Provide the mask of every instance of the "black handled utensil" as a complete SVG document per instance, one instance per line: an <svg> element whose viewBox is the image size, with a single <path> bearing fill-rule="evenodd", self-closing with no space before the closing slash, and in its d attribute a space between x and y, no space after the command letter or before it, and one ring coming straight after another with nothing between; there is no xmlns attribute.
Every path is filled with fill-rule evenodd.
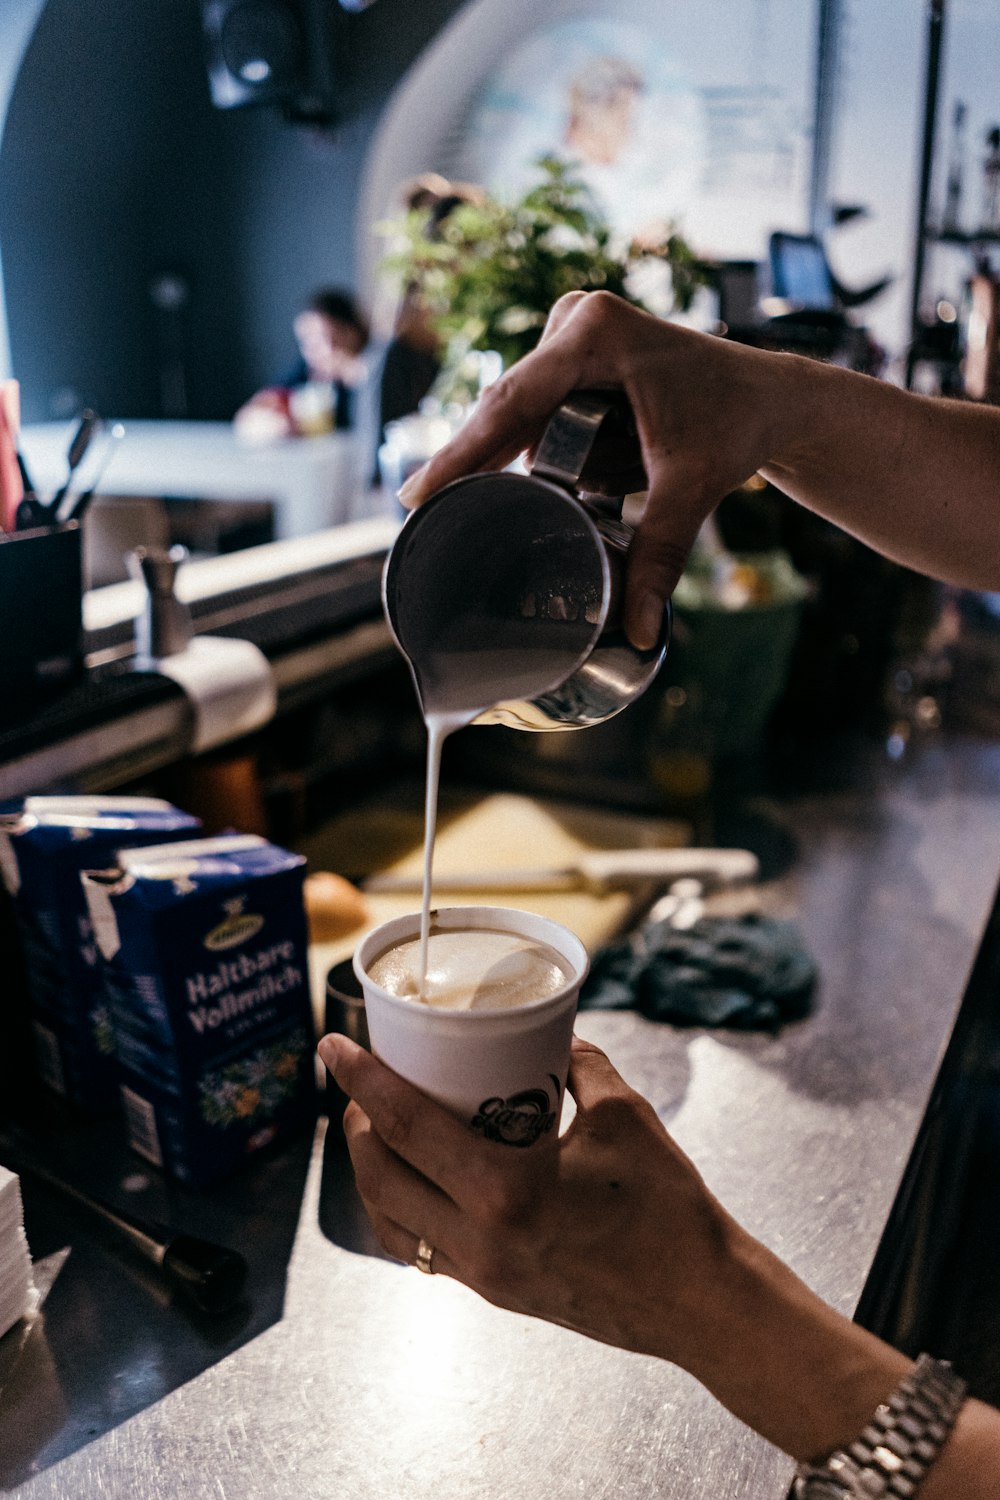
<svg viewBox="0 0 1000 1500"><path fill-rule="evenodd" d="M39 500L35 494L26 494L19 504L17 510L15 524L15 529L20 532L47 527L53 525L53 518L47 504Z"/></svg>
<svg viewBox="0 0 1000 1500"><path fill-rule="evenodd" d="M182 1292L204 1313L216 1315L230 1310L240 1299L249 1267L242 1256L226 1247L183 1233L175 1233L166 1226L141 1220L83 1192L32 1159L23 1169L87 1209L111 1227L148 1261L159 1268L168 1282ZM15 1159L14 1170L23 1170Z"/></svg>
<svg viewBox="0 0 1000 1500"><path fill-rule="evenodd" d="M120 442L125 436L125 426L120 423L115 423L110 432L104 454L99 461L98 467L87 489L78 495L66 518L68 520L80 520L90 503Z"/></svg>
<svg viewBox="0 0 1000 1500"><path fill-rule="evenodd" d="M18 506L15 519L15 530L22 531L47 526L51 521L47 505L38 498L22 455L18 450L16 456L22 483L23 497Z"/></svg>
<svg viewBox="0 0 1000 1500"><path fill-rule="evenodd" d="M100 417L90 408L84 410L75 433L69 445L67 456L68 470L66 478L49 503L50 516L52 520L57 519L60 507L66 495L75 473L87 452L92 438L100 423Z"/></svg>

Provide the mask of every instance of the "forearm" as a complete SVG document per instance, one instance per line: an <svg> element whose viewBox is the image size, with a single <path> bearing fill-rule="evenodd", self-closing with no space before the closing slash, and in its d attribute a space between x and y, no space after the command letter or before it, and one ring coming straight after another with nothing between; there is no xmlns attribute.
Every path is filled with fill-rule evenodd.
<svg viewBox="0 0 1000 1500"><path fill-rule="evenodd" d="M795 356L783 356L766 367L774 416L774 456L761 472L783 492L901 563L964 587L1000 589L1000 410L976 404L919 396L872 378Z"/></svg>
<svg viewBox="0 0 1000 1500"><path fill-rule="evenodd" d="M787 1266L727 1217L723 1238L723 1262L704 1277L699 1318L688 1319L688 1326L699 1330L698 1341L681 1362L736 1416L798 1460L816 1460L855 1438L869 1420L875 1408L896 1385L912 1364L907 1358L833 1310L789 1270Z"/></svg>
<svg viewBox="0 0 1000 1500"><path fill-rule="evenodd" d="M606 1343L669 1361L688 1371L740 1419L799 1461L823 1462L835 1450L853 1442L913 1365L910 1360L830 1308L722 1208L646 1102L629 1089L604 1054L591 1044L575 1041L568 1086L577 1106L576 1117L553 1151L518 1153L470 1134L466 1126L348 1039L329 1035L319 1048L336 1081L356 1102L345 1115L345 1130L360 1190L385 1250L398 1259L412 1261L422 1238L434 1245L436 1265L498 1305L570 1328ZM1000 1490L1000 1412L969 1401L920 1492L919 1500L986 1500Z"/></svg>
<svg viewBox="0 0 1000 1500"><path fill-rule="evenodd" d="M702 1301L701 1338L684 1365L738 1417L799 1461L822 1463L835 1449L848 1447L868 1425L874 1413L913 1366L911 1360L830 1308L764 1247L730 1221L725 1236L726 1268L715 1273ZM987 1500L1000 1490L1000 1412L977 1401L968 1401L920 1490L920 1500Z"/></svg>

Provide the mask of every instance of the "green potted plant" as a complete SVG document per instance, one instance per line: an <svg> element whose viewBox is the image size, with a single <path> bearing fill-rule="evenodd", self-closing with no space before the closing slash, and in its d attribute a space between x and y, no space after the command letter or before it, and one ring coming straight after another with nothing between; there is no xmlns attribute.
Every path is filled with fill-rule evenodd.
<svg viewBox="0 0 1000 1500"><path fill-rule="evenodd" d="M443 369L434 393L442 402L469 397L468 354L494 350L506 368L538 343L551 305L570 290L607 290L658 313L687 310L705 277L690 247L671 224L622 247L572 164L550 155L538 159L539 180L510 204L484 192L479 201L458 204L429 238L426 215L418 210L380 228L394 243L383 264L388 272L418 293L444 349ZM654 267L659 269L654 296L638 290Z"/></svg>

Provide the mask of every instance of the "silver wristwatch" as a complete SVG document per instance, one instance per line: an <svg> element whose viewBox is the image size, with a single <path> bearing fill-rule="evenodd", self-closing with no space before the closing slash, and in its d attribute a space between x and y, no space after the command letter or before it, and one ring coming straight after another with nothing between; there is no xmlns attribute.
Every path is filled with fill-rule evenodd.
<svg viewBox="0 0 1000 1500"><path fill-rule="evenodd" d="M922 1353L914 1368L876 1412L859 1437L844 1449L834 1452L822 1466L799 1465L792 1491L797 1500L846 1500L847 1496L868 1500L883 1496L903 1500L915 1495L947 1437L965 1398L966 1385L947 1364Z"/></svg>

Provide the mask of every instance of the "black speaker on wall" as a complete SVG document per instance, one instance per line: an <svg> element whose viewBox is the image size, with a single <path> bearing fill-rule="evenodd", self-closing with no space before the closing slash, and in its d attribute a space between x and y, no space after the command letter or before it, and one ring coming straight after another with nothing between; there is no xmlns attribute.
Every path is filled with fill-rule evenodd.
<svg viewBox="0 0 1000 1500"><path fill-rule="evenodd" d="M256 105L279 106L290 121L327 126L337 117L334 57L334 17L338 8L333 0L203 0L202 12L212 104L224 109Z"/></svg>

